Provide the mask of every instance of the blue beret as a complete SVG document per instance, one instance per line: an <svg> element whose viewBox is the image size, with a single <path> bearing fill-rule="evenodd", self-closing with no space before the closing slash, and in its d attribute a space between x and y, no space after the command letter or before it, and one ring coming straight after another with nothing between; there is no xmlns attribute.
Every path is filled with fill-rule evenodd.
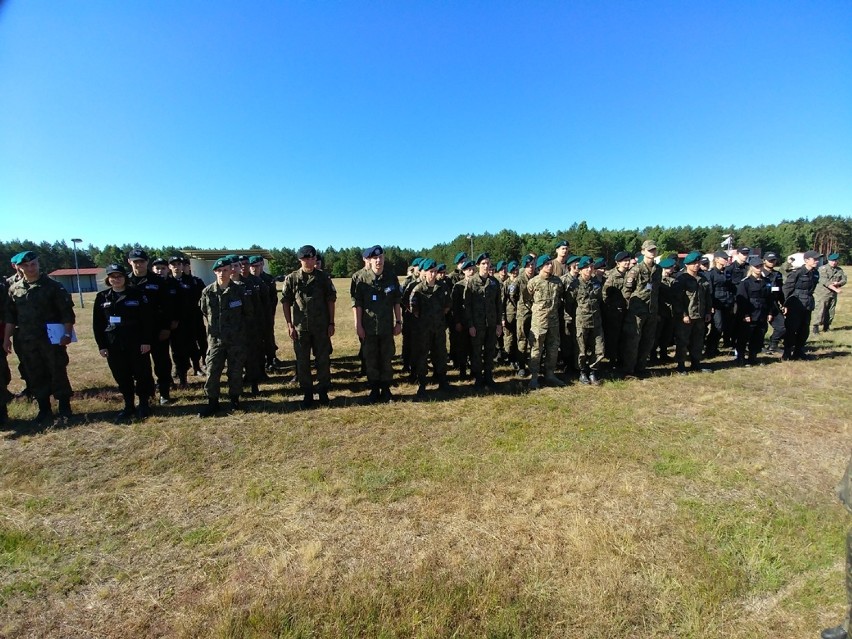
<svg viewBox="0 0 852 639"><path fill-rule="evenodd" d="M446 268L446 264L442 263L438 263L436 267L437 272L445 272L447 267Z"/></svg>
<svg viewBox="0 0 852 639"><path fill-rule="evenodd" d="M383 254L383 248L379 245L375 245L364 250L363 254L364 260L372 257L376 257Z"/></svg>
<svg viewBox="0 0 852 639"><path fill-rule="evenodd" d="M424 259L423 257L416 257L411 261L411 266L420 266Z"/></svg>

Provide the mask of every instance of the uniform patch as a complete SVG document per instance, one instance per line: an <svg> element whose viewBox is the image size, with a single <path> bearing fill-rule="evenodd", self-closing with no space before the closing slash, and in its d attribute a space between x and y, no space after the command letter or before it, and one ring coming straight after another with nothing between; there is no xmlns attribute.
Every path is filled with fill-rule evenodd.
<svg viewBox="0 0 852 639"><path fill-rule="evenodd" d="M242 300L234 300L229 303L229 308L236 308L242 306Z"/></svg>
<svg viewBox="0 0 852 639"><path fill-rule="evenodd" d="M138 307L140 303L138 300L128 300L125 302L125 306L130 307Z"/></svg>

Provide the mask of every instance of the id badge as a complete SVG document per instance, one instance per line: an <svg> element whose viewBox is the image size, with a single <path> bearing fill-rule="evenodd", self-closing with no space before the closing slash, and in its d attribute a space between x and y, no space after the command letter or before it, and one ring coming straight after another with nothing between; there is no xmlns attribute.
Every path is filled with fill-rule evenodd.
<svg viewBox="0 0 852 639"><path fill-rule="evenodd" d="M645 288L646 291L652 291L653 289L653 285L650 283L648 283Z"/></svg>
<svg viewBox="0 0 852 639"><path fill-rule="evenodd" d="M122 323L121 322L122 318L119 316L109 316L109 323L114 325Z"/></svg>
<svg viewBox="0 0 852 639"><path fill-rule="evenodd" d="M372 297L372 301L375 302L378 300L378 296L375 294L373 294Z"/></svg>

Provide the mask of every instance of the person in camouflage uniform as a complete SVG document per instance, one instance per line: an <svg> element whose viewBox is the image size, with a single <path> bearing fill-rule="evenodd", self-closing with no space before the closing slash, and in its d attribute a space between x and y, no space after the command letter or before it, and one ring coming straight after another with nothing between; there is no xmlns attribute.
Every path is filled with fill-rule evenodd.
<svg viewBox="0 0 852 639"><path fill-rule="evenodd" d="M606 356L613 368L620 363L620 347L622 331L627 308L627 301L624 295L624 286L626 275L629 269L631 255L624 250L615 255L616 266L606 274L603 291L604 313L603 317L604 327L604 339Z"/></svg>
<svg viewBox="0 0 852 639"><path fill-rule="evenodd" d="M434 378L439 383L439 390L446 391L451 390L447 380L446 315L450 308L450 298L447 288L438 283L437 265L432 258L424 258L420 264L420 281L411 290L408 305L417 323L417 332L413 335L412 354L412 362L418 385L417 396L422 398L426 396L426 385L429 359L431 359Z"/></svg>
<svg viewBox="0 0 852 639"><path fill-rule="evenodd" d="M330 359L332 348L331 340L335 331L336 290L330 277L324 272L316 268L316 249L310 245L304 245L297 252L301 267L287 276L283 282L282 295L282 308L288 332L293 344L296 360L296 369L299 385L303 393L302 408L313 407L313 383L311 371L311 353L315 359L317 374L317 394L321 405L329 405L328 391L331 383Z"/></svg>
<svg viewBox="0 0 852 639"><path fill-rule="evenodd" d="M501 291L499 283L488 274L491 266L489 255L483 252L477 257L476 264L478 271L465 281L463 293L464 313L464 322L471 340L471 371L475 381L474 388L494 387L493 370L497 346L497 339L502 333L502 316Z"/></svg>
<svg viewBox="0 0 852 639"><path fill-rule="evenodd" d="M246 286L232 282L232 258L217 259L212 266L217 280L205 288L200 299L200 307L208 326L208 347L207 358L208 376L204 386L208 404L199 411L199 417L209 417L219 412L220 383L222 374L227 362L229 397L233 408L239 408L242 388L242 374L248 352L247 334L253 330L253 305L246 295Z"/></svg>
<svg viewBox="0 0 852 639"><path fill-rule="evenodd" d="M369 268L358 272L354 281L352 303L356 332L362 343L368 383L370 387L368 402L375 403L379 401L388 402L392 400L391 385L393 381L392 359L395 353L395 337L399 335L402 329L401 292L397 277L385 267L385 256L381 246L376 245L366 250L364 254L369 261Z"/></svg>
<svg viewBox="0 0 852 639"><path fill-rule="evenodd" d="M684 271L678 275L672 290L672 312L675 324L677 373L686 374L685 359L689 356L693 373L702 371L701 365L706 325L710 320L711 298L710 285L700 273L700 266L699 262L701 255L697 250L688 254L684 259Z"/></svg>
<svg viewBox="0 0 852 639"><path fill-rule="evenodd" d="M503 321L504 345L509 362L514 370L518 370L517 325L516 321L517 315L517 299L514 295L517 286L518 272L518 264L512 259L507 266L508 276L502 287L502 295L504 312Z"/></svg>
<svg viewBox="0 0 852 639"><path fill-rule="evenodd" d="M410 299L411 289L420 282L420 266L424 258L418 256L413 259L401 286L401 305L403 322L402 331L402 350L401 355L403 372L409 373L410 381L414 381L416 377L412 364L412 352L413 334L417 331L416 320L407 305Z"/></svg>
<svg viewBox="0 0 852 639"><path fill-rule="evenodd" d="M567 374L579 369L577 346L575 316L576 310L574 297L566 296L562 309L560 347L560 359ZM566 259L567 271L561 278L566 291L579 276L578 264L582 256L572 255Z"/></svg>
<svg viewBox="0 0 852 639"><path fill-rule="evenodd" d="M43 425L53 418L50 400L51 395L57 399L59 416L63 419L70 419L72 415L70 401L72 390L67 374L68 356L66 347L71 342L75 316L71 297L64 287L41 272L38 257L32 250L17 254L18 265L22 270L24 276L9 288L5 311L4 349L7 355L12 352L12 336L18 347L17 351L27 374L28 386L38 403L39 411L35 421ZM48 337L47 324L62 324L63 332L57 343L52 343Z"/></svg>
<svg viewBox="0 0 852 639"><path fill-rule="evenodd" d="M265 295L264 306L266 310L266 320L263 326L264 330L262 343L265 361L266 371L271 372L275 370L277 361L276 354L278 348L275 338L274 329L275 319L278 302L275 278L264 270L264 258L258 255L249 257L249 268L252 275L259 278L265 286L262 290Z"/></svg>
<svg viewBox="0 0 852 639"><path fill-rule="evenodd" d="M842 268L838 267L839 253L832 253L827 256L827 263L818 268L819 282L814 292L815 308L813 314L814 321L813 332L817 335L821 329L827 332L834 319L838 295L841 289L847 282L847 278Z"/></svg>
<svg viewBox="0 0 852 639"><path fill-rule="evenodd" d="M847 531L846 540L846 569L845 580L847 604L847 611L841 624L835 627L826 629L821 632L821 639L847 639L852 628L852 527ZM851 515L852 513L852 456L850 456L845 472L836 490L839 499Z"/></svg>
<svg viewBox="0 0 852 639"><path fill-rule="evenodd" d="M666 363L670 361L669 348L674 341L675 323L673 316L673 285L678 274L677 255L661 260L658 265L662 272L659 294L657 327L654 342L649 359L649 364Z"/></svg>
<svg viewBox="0 0 852 639"><path fill-rule="evenodd" d="M529 383L530 390L539 389L539 375L543 367L545 384L556 387L564 387L565 383L555 375L558 358L560 339L560 311L564 298L564 286L560 278L553 275L553 262L549 255L541 255L536 262L538 274L527 282L527 289L532 299L532 307L530 333L530 367L531 379Z"/></svg>
<svg viewBox="0 0 852 639"><path fill-rule="evenodd" d="M459 371L459 381L467 380L468 376L467 372L470 362L471 340L464 322L464 289L466 280L473 276L476 269L473 260L466 260L460 267L465 279L453 283L450 292L452 323L450 327L450 343L451 355L455 368Z"/></svg>
<svg viewBox="0 0 852 639"><path fill-rule="evenodd" d="M535 259L530 255L526 255L521 259L520 273L517 279L515 290L510 292L511 302L516 310L516 331L517 345L518 377L525 377L528 373L528 365L530 345L530 331L532 307L532 298L527 288L527 284L535 276Z"/></svg>
<svg viewBox="0 0 852 639"><path fill-rule="evenodd" d="M590 257L584 256L578 261L578 277L572 281L567 291L568 295L573 301L578 360L580 372L579 381L583 384L599 385L598 371L605 354L602 314L603 300L602 285L595 272L595 265Z"/></svg>
<svg viewBox="0 0 852 639"><path fill-rule="evenodd" d="M621 373L624 377L635 375L640 377L647 374L646 367L655 336L657 318L659 289L661 280L661 270L655 263L657 247L653 240L644 240L642 247L643 260L629 270L625 280L624 293L628 301L628 305L622 337L622 362Z"/></svg>
<svg viewBox="0 0 852 639"><path fill-rule="evenodd" d="M252 325L251 330L247 331L247 352L243 382L250 385L252 397L259 393L259 382L267 378L265 370L265 355L263 343L263 336L268 315L266 304L268 298L263 281L250 273L248 256L242 255L233 260L232 285L244 285L246 301L251 307Z"/></svg>
<svg viewBox="0 0 852 639"><path fill-rule="evenodd" d="M11 381L11 372L8 364L7 353L5 349L0 349L0 427L5 426L8 421L8 403L13 399L13 395L9 392L8 387ZM0 278L0 334L5 335L5 310L7 303L8 295L7 284L5 278Z"/></svg>

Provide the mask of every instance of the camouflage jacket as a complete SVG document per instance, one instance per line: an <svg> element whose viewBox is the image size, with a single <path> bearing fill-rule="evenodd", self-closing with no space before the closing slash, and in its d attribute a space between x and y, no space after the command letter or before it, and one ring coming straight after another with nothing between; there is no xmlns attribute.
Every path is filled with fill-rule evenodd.
<svg viewBox="0 0 852 639"><path fill-rule="evenodd" d="M658 310L658 304L659 290L662 277L661 269L655 264L650 266L644 260L629 270L625 279L624 294L628 301L628 310L636 315L656 315Z"/></svg>
<svg viewBox="0 0 852 639"><path fill-rule="evenodd" d="M46 324L51 323L71 324L75 322L74 306L70 295L62 285L43 273L35 282L28 282L22 277L9 287L5 313L5 323L16 327L15 338L47 340Z"/></svg>
<svg viewBox="0 0 852 639"><path fill-rule="evenodd" d="M309 274L300 268L287 275L283 283L281 299L291 307L291 316L293 324L299 331L327 332L329 324L334 323L334 318L329 316L329 302L336 301L336 290L331 279L325 272L315 269Z"/></svg>
<svg viewBox="0 0 852 639"><path fill-rule="evenodd" d="M463 296L464 310L464 324L469 328L473 327L477 328L494 327L501 323L503 316L501 294L501 287L495 278L488 276L483 277L476 273L464 282Z"/></svg>
<svg viewBox="0 0 852 639"><path fill-rule="evenodd" d="M587 282L581 277L577 277L572 282L569 289L569 293L575 306L574 317L576 329L596 329L602 327L603 288L598 278L592 276Z"/></svg>
<svg viewBox="0 0 852 639"><path fill-rule="evenodd" d="M559 325L560 314L564 293L564 286L561 279L555 276L545 277L541 273L528 281L527 289L532 298L532 308L531 329L536 330L558 329Z"/></svg>
<svg viewBox="0 0 852 639"><path fill-rule="evenodd" d="M393 333L395 318L393 308L401 303L401 291L398 278L386 267L379 276L370 269L364 269L353 275L353 307L362 308L361 325L367 335L389 335Z"/></svg>
<svg viewBox="0 0 852 639"><path fill-rule="evenodd" d="M210 338L240 344L247 342L247 330L254 330L250 325L252 320L254 307L246 297L246 285L232 282L224 288L215 282L206 287L202 292L199 304L208 325L208 334Z"/></svg>
<svg viewBox="0 0 852 639"><path fill-rule="evenodd" d="M437 282L433 287L422 281L415 285L411 291L409 305L411 312L418 320L417 325L418 330L427 331L446 331L446 315L450 307L450 297L446 287Z"/></svg>

